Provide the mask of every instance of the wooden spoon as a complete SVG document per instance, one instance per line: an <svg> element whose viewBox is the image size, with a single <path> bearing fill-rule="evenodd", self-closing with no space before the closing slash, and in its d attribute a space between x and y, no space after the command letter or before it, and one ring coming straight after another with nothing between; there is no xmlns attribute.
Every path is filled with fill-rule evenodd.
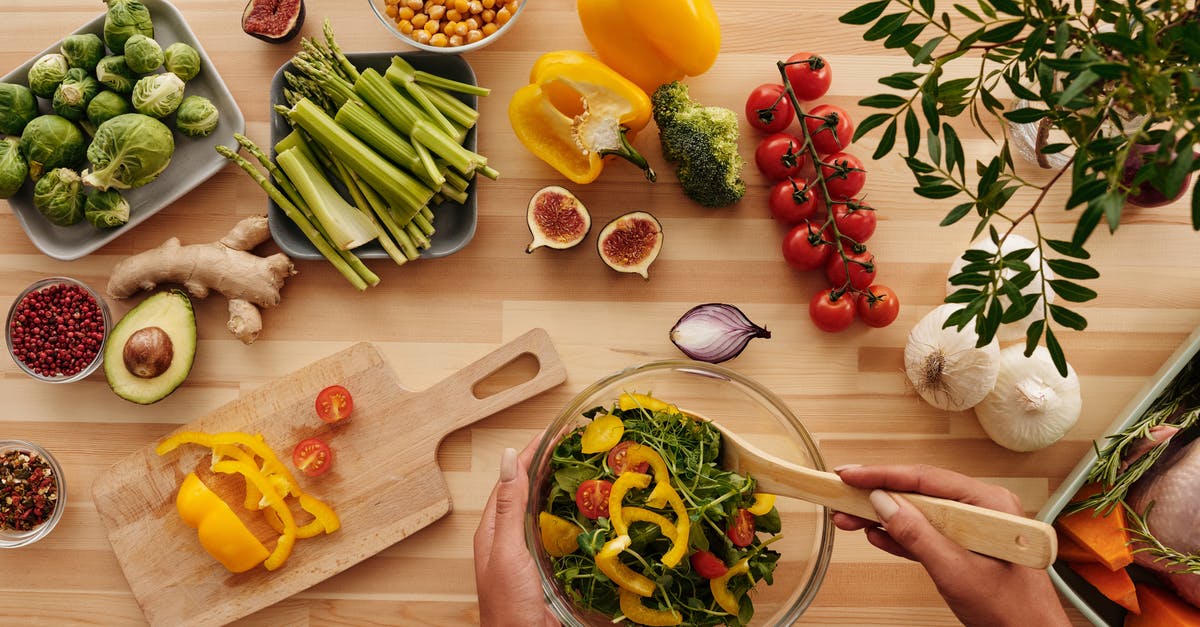
<svg viewBox="0 0 1200 627"><path fill-rule="evenodd" d="M1044 522L946 499L911 493L890 493L895 497L902 497L919 509L937 530L961 546L971 551L1017 564L1039 569L1047 568L1056 559L1057 539L1053 528ZM753 476L762 492L799 499L877 522L882 522L867 498L871 491L850 486L843 482L837 474L803 467L775 457L756 448L720 424L710 421L723 435L722 466L729 470Z"/></svg>

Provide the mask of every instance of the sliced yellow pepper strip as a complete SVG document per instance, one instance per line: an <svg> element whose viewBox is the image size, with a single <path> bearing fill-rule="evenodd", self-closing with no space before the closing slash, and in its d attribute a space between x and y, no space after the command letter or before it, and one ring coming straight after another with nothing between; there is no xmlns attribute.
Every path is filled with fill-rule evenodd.
<svg viewBox="0 0 1200 627"><path fill-rule="evenodd" d="M573 553L579 548L578 541L578 534L583 533L583 529L573 522L544 511L539 513L539 528L542 544L548 554L553 557L561 557Z"/></svg>
<svg viewBox="0 0 1200 627"><path fill-rule="evenodd" d="M193 443L212 449L219 445L230 444L239 444L263 460L262 473L269 475L278 475L287 481L287 494L297 496L302 492L294 477L265 442L261 435L252 435L241 432L226 432L214 434L191 431L184 431L173 435L165 440L156 447L157 455L164 455L184 444Z"/></svg>
<svg viewBox="0 0 1200 627"><path fill-rule="evenodd" d="M631 569L620 561L619 554L631 545L631 538L626 535L622 535L607 542L597 554L595 559L598 568L621 588L629 590L640 596L651 596L656 588L655 582Z"/></svg>
<svg viewBox="0 0 1200 627"><path fill-rule="evenodd" d="M618 406L623 410L629 410L637 408L641 408L646 409L652 412L658 412L679 413L677 406L667 403L649 395L638 393L622 393L618 399Z"/></svg>
<svg viewBox="0 0 1200 627"><path fill-rule="evenodd" d="M307 493L303 493L297 498L302 509L314 516L314 523L320 523L322 530L327 534L332 533L340 528L340 519L334 510L329 505Z"/></svg>
<svg viewBox="0 0 1200 627"><path fill-rule="evenodd" d="M618 592L621 612L632 622L650 627L668 627L682 624L682 615L675 609L661 610L651 609L643 605L642 598L635 593L624 588L618 588Z"/></svg>
<svg viewBox="0 0 1200 627"><path fill-rule="evenodd" d="M217 444L212 447L212 459L210 467L226 458L231 458L255 464L255 457L236 444ZM254 510L261 509L260 502L262 496L257 488L249 478L245 478L245 496L243 504L244 509Z"/></svg>
<svg viewBox="0 0 1200 627"><path fill-rule="evenodd" d="M623 518L623 500L627 492L633 488L647 488L652 478L648 475L631 471L621 474L612 485L609 496L609 516L614 532L619 536L628 535L628 527Z"/></svg>
<svg viewBox="0 0 1200 627"><path fill-rule="evenodd" d="M675 567L684 557L688 548L690 529L690 521L684 504L676 491L668 486L669 491L667 498L676 515L676 536L673 540L672 547L662 556L661 563L670 568Z"/></svg>
<svg viewBox="0 0 1200 627"><path fill-rule="evenodd" d="M621 510L621 516L626 525L636 522L649 522L659 526L663 536L673 541L677 538L677 529L667 518L655 512L641 508L633 507L623 507Z"/></svg>
<svg viewBox="0 0 1200 627"><path fill-rule="evenodd" d="M749 558L744 558L728 569L724 575L710 580L710 589L718 605L728 613L735 616L739 613L740 605L739 601L728 588L728 582L732 577L749 574Z"/></svg>
<svg viewBox="0 0 1200 627"><path fill-rule="evenodd" d="M294 517L283 497L278 493L257 467L239 460L225 460L214 465L213 471L229 474L240 474L252 480L272 509L276 512L283 523L284 529L276 544L275 548L263 564L269 570L274 570L280 567L289 556L296 540L297 528Z"/></svg>
<svg viewBox="0 0 1200 627"><path fill-rule="evenodd" d="M238 573L247 571L269 557L270 553L226 503L193 473L189 473L183 482L176 498L176 506L182 520L188 525L197 529L199 541L206 551L231 572Z"/></svg>
<svg viewBox="0 0 1200 627"><path fill-rule="evenodd" d="M633 443L626 451L626 468L632 468L643 462L647 463L653 471L656 482L661 483L669 483L669 472L665 462L659 453L652 448L641 444Z"/></svg>
<svg viewBox="0 0 1200 627"><path fill-rule="evenodd" d="M775 505L776 496L772 494L760 493L754 493L754 503L746 510L756 516L761 516L770 512Z"/></svg>

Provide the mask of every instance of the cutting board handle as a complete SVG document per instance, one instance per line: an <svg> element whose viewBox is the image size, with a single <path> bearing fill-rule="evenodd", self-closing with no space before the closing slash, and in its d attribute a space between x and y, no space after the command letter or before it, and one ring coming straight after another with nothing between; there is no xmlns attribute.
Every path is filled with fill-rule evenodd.
<svg viewBox="0 0 1200 627"><path fill-rule="evenodd" d="M444 400L444 417L436 421L439 439L452 432L528 399L564 382L566 378L566 372L546 330L535 328L507 343L431 387L424 395ZM475 389L478 384L518 358L528 354L538 361L538 371L532 378L482 398L476 396Z"/></svg>

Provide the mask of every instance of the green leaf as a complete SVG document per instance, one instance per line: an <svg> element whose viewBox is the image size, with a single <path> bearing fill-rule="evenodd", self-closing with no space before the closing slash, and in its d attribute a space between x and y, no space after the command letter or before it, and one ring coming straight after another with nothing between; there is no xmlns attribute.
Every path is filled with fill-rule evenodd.
<svg viewBox="0 0 1200 627"><path fill-rule="evenodd" d="M987 286L991 284L991 279L988 275L980 274L960 273L949 279L950 284L955 286L962 285Z"/></svg>
<svg viewBox="0 0 1200 627"><path fill-rule="evenodd" d="M1065 327L1080 331L1084 330L1087 325L1086 319L1082 316L1060 305L1050 304L1049 309L1052 317L1055 322Z"/></svg>
<svg viewBox="0 0 1200 627"><path fill-rule="evenodd" d="M985 0L977 0L977 4L982 12L989 18L996 19L998 16L992 5Z"/></svg>
<svg viewBox="0 0 1200 627"><path fill-rule="evenodd" d="M921 101L922 111L926 119L928 128L937 128L941 125L938 111L936 98L932 98L928 96L923 96Z"/></svg>
<svg viewBox="0 0 1200 627"><path fill-rule="evenodd" d="M927 22L914 23L906 24L898 28L885 40L884 47L887 49L903 48L912 43L921 33L927 25Z"/></svg>
<svg viewBox="0 0 1200 627"><path fill-rule="evenodd" d="M920 147L920 128L917 116L913 109L909 108L905 116L904 125L909 157L914 156Z"/></svg>
<svg viewBox="0 0 1200 627"><path fill-rule="evenodd" d="M908 156L904 158L907 165L912 172L917 173L928 173L933 172L937 169L927 164L914 156Z"/></svg>
<svg viewBox="0 0 1200 627"><path fill-rule="evenodd" d="M936 7L936 0L920 0L920 5L922 9L926 15L932 16L934 11Z"/></svg>
<svg viewBox="0 0 1200 627"><path fill-rule="evenodd" d="M944 123L942 129L942 134L944 138L945 150L945 161L948 172L952 173L956 164L961 174L965 178L965 156L962 144L957 133L949 123Z"/></svg>
<svg viewBox="0 0 1200 627"><path fill-rule="evenodd" d="M873 155L873 159L878 160L888 154L894 148L897 131L897 122L894 118L885 129L881 137L878 145Z"/></svg>
<svg viewBox="0 0 1200 627"><path fill-rule="evenodd" d="M1028 87L1023 84L1020 80L1005 72L1003 79L1012 92L1015 97L1027 100L1034 101L1039 99L1037 94Z"/></svg>
<svg viewBox="0 0 1200 627"><path fill-rule="evenodd" d="M976 248L970 248L963 252L960 258L968 262L990 261L995 258L995 253Z"/></svg>
<svg viewBox="0 0 1200 627"><path fill-rule="evenodd" d="M1058 97L1057 104L1061 106L1065 106L1085 91L1100 79L1099 75L1089 70L1083 70Z"/></svg>
<svg viewBox="0 0 1200 627"><path fill-rule="evenodd" d="M907 99L899 95L893 94L878 94L864 98L859 101L860 106L885 109L890 109L902 106L907 103Z"/></svg>
<svg viewBox="0 0 1200 627"><path fill-rule="evenodd" d="M888 121L892 119L894 115L887 113L874 113L869 116L860 122L855 131L852 142L856 142L864 136L870 131Z"/></svg>
<svg viewBox="0 0 1200 627"><path fill-rule="evenodd" d="M879 0L855 8L839 17L839 21L846 24L857 25L865 25L877 19L886 9L892 0Z"/></svg>
<svg viewBox="0 0 1200 627"><path fill-rule="evenodd" d="M1036 249L1033 247L1028 247L1026 248L1016 249L1004 255L1003 258L1005 262L1012 262L1021 261L1029 258Z"/></svg>
<svg viewBox="0 0 1200 627"><path fill-rule="evenodd" d="M1021 33L1025 26L1024 21L1015 21L987 30L978 40L991 43L1001 43L1011 40Z"/></svg>
<svg viewBox="0 0 1200 627"><path fill-rule="evenodd" d="M1024 353L1026 357L1030 356L1039 343L1046 323L1043 319L1032 321L1026 332L1026 348Z"/></svg>
<svg viewBox="0 0 1200 627"><path fill-rule="evenodd" d="M1088 202L1104 193L1108 186L1107 182L1099 179L1094 179L1086 181L1077 182L1073 186L1072 192L1067 201L1066 208L1072 208L1084 202Z"/></svg>
<svg viewBox="0 0 1200 627"><path fill-rule="evenodd" d="M931 162L935 166L940 163L942 154L942 147L940 139L937 134L937 128L929 128L926 134L927 148Z"/></svg>
<svg viewBox="0 0 1200 627"><path fill-rule="evenodd" d="M1090 266L1080 262L1073 261L1062 259L1046 259L1045 262L1058 276L1068 279L1085 280L1098 278L1100 273Z"/></svg>
<svg viewBox="0 0 1200 627"><path fill-rule="evenodd" d="M972 201L955 206L940 223L939 226L949 226L957 222L967 215L975 205Z"/></svg>
<svg viewBox="0 0 1200 627"><path fill-rule="evenodd" d="M981 291L977 289L967 288L962 288L953 292L946 297L944 302L952 304L968 303L972 301L980 295Z"/></svg>
<svg viewBox="0 0 1200 627"><path fill-rule="evenodd" d="M1062 240L1045 239L1045 243L1051 247L1055 251L1063 255L1080 259L1090 259L1090 254L1082 248L1077 246L1070 242Z"/></svg>
<svg viewBox="0 0 1200 627"><path fill-rule="evenodd" d="M919 72L898 72L878 79L879 83L892 88L903 90L915 90L918 86L915 81L925 75Z"/></svg>
<svg viewBox="0 0 1200 627"><path fill-rule="evenodd" d="M919 195L926 198L937 199L949 198L959 194L962 190L957 187L946 185L926 187L918 187L913 190Z"/></svg>
<svg viewBox="0 0 1200 627"><path fill-rule="evenodd" d="M1120 219L1125 203L1125 195L1110 191L1098 199L1098 203L1103 207L1104 213L1108 223L1110 232L1115 232L1119 226Z"/></svg>
<svg viewBox="0 0 1200 627"><path fill-rule="evenodd" d="M1097 292L1073 282L1058 279L1047 281L1056 294L1068 302L1087 302L1097 297Z"/></svg>
<svg viewBox="0 0 1200 627"><path fill-rule="evenodd" d="M988 309L986 317L982 317L978 319L976 329L979 335L977 346L985 346L991 343L995 336L1002 322L1003 314L1003 308L1000 303L999 299L993 299Z"/></svg>
<svg viewBox="0 0 1200 627"><path fill-rule="evenodd" d="M1003 13L1014 16L1021 16L1024 14L1019 5L1013 0L991 0L993 6L998 10Z"/></svg>
<svg viewBox="0 0 1200 627"><path fill-rule="evenodd" d="M946 36L941 36L932 38L924 43L912 57L912 63L914 67L926 63L930 58L935 50L944 40Z"/></svg>
<svg viewBox="0 0 1200 627"><path fill-rule="evenodd" d="M1186 177L1191 170L1196 156L1193 150L1193 143L1190 137L1184 136L1177 145L1174 152L1178 155L1168 171L1162 190L1169 197L1174 195L1175 190L1181 190L1185 184Z"/></svg>
<svg viewBox="0 0 1200 627"><path fill-rule="evenodd" d="M1043 23L1038 26L1027 36L1022 48L1020 55L1023 58L1033 58L1037 56L1043 46L1046 44L1049 32L1049 24ZM1019 94L1013 93L1019 97L1026 97Z"/></svg>
<svg viewBox="0 0 1200 627"><path fill-rule="evenodd" d="M973 11L960 4L955 4L954 8L969 19L982 24L985 20Z"/></svg>
<svg viewBox="0 0 1200 627"><path fill-rule="evenodd" d="M1095 229L1104 214L1103 209L1091 203L1087 207L1078 220L1072 238L1072 243L1077 246L1082 247Z"/></svg>
<svg viewBox="0 0 1200 627"><path fill-rule="evenodd" d="M890 14L883 17L870 28L862 35L863 39L867 41L873 41L885 38L898 29L910 14L907 10L906 12Z"/></svg>
<svg viewBox="0 0 1200 627"><path fill-rule="evenodd" d="M1040 119L1051 116L1054 112L1044 109L1040 109L1032 107L1025 107L1018 109L1008 111L1003 114L1005 118L1013 122L1020 124L1037 122Z"/></svg>
<svg viewBox="0 0 1200 627"><path fill-rule="evenodd" d="M1019 288L1023 289L1033 282L1033 280L1038 277L1039 272L1031 269L1030 270L1022 271L1012 276L1009 280Z"/></svg>
<svg viewBox="0 0 1200 627"><path fill-rule="evenodd" d="M1066 377L1068 372L1067 368L1067 364L1063 350L1052 330L1048 328L1046 330L1046 346L1050 354L1053 363L1061 376Z"/></svg>

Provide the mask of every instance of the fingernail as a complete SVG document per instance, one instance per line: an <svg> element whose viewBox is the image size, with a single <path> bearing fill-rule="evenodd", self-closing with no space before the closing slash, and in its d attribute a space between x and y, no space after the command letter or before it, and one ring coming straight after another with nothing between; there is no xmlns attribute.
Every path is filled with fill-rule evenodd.
<svg viewBox="0 0 1200 627"><path fill-rule="evenodd" d="M843 464L845 465L840 465L831 469L836 473L840 473L845 470L861 467L861 464Z"/></svg>
<svg viewBox="0 0 1200 627"><path fill-rule="evenodd" d="M517 451L513 448L506 448L503 453L500 468L500 482L506 482L512 481L517 476Z"/></svg>
<svg viewBox="0 0 1200 627"><path fill-rule="evenodd" d="M869 500L872 506L880 518L881 522L886 522L899 511L899 505L892 497L882 490L872 490L869 495Z"/></svg>

